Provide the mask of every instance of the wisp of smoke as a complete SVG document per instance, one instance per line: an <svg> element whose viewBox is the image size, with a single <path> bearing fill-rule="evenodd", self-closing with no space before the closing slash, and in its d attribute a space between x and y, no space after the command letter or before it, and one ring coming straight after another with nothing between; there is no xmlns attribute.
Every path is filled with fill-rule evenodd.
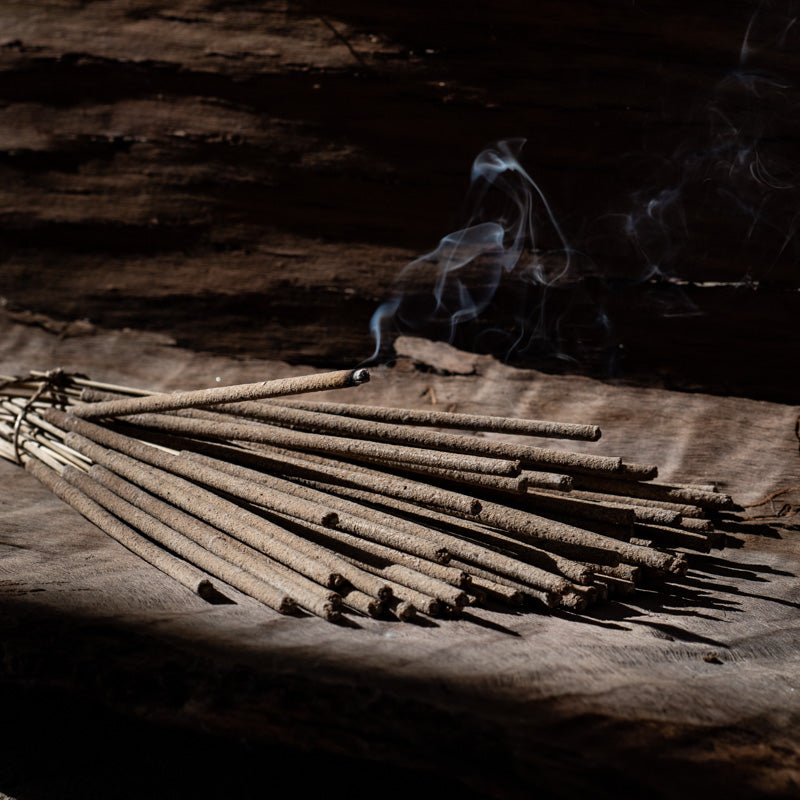
<svg viewBox="0 0 800 800"><path fill-rule="evenodd" d="M407 265L396 280L390 298L373 313L370 326L375 342L375 350L369 360L376 360L385 346L389 330L411 331L430 325L447 326L451 340L459 326L480 316L491 303L505 274L515 271L528 282L545 288L556 285L571 273L573 253L543 192L519 162L518 156L525 139L502 140L480 153L473 163L471 175L472 215L464 227L445 236L436 248ZM537 227L546 224L557 239L558 258L542 259L537 249Z"/></svg>
<svg viewBox="0 0 800 800"><path fill-rule="evenodd" d="M785 5L762 3L754 11L745 30L735 66L718 82L712 95L706 99L691 128L706 132L703 136L688 136L662 164L661 173L648 188L632 193L631 210L622 216L621 232L641 259L643 281L693 277L686 266L706 256L699 241L692 241L699 228L705 231L708 256L714 257L713 249L729 237L715 234L717 230L741 231L761 272L743 272L742 284L765 277L793 241L797 227L796 196L800 181L796 160L775 134L793 129L800 109L797 86L773 65L781 63L781 53L796 44L798 29L795 1Z"/></svg>

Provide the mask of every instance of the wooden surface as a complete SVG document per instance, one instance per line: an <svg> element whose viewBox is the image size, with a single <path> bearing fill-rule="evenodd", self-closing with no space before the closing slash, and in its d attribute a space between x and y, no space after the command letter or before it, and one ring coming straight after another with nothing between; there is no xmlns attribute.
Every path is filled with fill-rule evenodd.
<svg viewBox="0 0 800 800"><path fill-rule="evenodd" d="M0 687L9 698L15 725L3 726L4 752L20 755L18 739L53 746L50 726L59 724L59 709L83 708L89 719L86 738L104 753L96 727L111 713L133 728L132 742L174 737L175 756L159 768L173 781L187 749L202 756L196 773L223 785L225 768L242 797L254 796L242 763L269 763L277 775L319 768L365 792L385 775L424 792L461 785L468 796L512 797L646 796L792 797L800 784L800 675L798 505L798 408L750 400L672 393L512 369L493 360L414 340L402 340L398 365L375 370L371 383L335 395L344 398L513 414L599 423L605 436L584 450L661 464L664 480L716 480L741 503L752 503L777 490L795 488L729 522L731 548L708 555L691 554L688 578L581 616L477 610L460 619L408 624L362 619L341 627L313 618L283 617L228 589L229 604L209 605L141 562L66 507L20 468L0 463L0 594L3 653ZM299 373L305 370L275 362L231 359L180 350L156 336L125 332L98 332L89 339L65 339L0 318L0 373L57 365L89 372L94 378L164 388L185 388ZM0 789L18 798L67 796L63 775L38 780L32 758L0 763ZM183 797L193 778L179 786L161 781L155 796ZM142 789L138 778L114 782L119 798ZM22 711L20 697L43 724L38 732ZM118 753L108 763L121 775L129 762ZM243 742L252 761L235 749ZM213 770L204 759L220 757Z"/></svg>
<svg viewBox="0 0 800 800"><path fill-rule="evenodd" d="M800 357L798 273L798 31L789 6L745 0L701 4L655 0L627 4L494 2L440 3L216 2L212 0L115 0L87 3L52 0L7 0L0 12L0 293L20 320L42 319L75 333L95 327L157 330L194 349L329 366L364 358L373 350L367 322L405 264L467 221L469 167L478 153L497 139L527 138L521 161L540 185L577 256L575 273L545 293L510 275L492 309L459 333L459 346L505 354L522 329L538 335L513 355L519 365L795 403L783 371ZM562 246L537 208L537 245L547 252ZM429 294L435 280L431 274L415 289Z"/></svg>

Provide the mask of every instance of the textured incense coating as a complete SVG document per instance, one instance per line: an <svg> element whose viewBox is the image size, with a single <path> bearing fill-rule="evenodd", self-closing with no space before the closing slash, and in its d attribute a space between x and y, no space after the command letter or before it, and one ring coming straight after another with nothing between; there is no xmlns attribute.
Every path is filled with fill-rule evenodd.
<svg viewBox="0 0 800 800"><path fill-rule="evenodd" d="M594 586L580 586L574 585L560 598L559 605L562 607L572 611L579 612L584 610L598 598L598 589Z"/></svg>
<svg viewBox="0 0 800 800"><path fill-rule="evenodd" d="M710 552L715 539L705 532L697 533L673 527L641 524L635 526L636 537L649 539L659 546L668 547L680 547L706 553Z"/></svg>
<svg viewBox="0 0 800 800"><path fill-rule="evenodd" d="M667 485L629 482L623 482L597 476L580 475L575 477L575 484L576 488L612 494L622 494L631 497L657 500L680 504L687 504L710 509L734 509L735 505L730 496L717 492L688 487L675 487Z"/></svg>
<svg viewBox="0 0 800 800"><path fill-rule="evenodd" d="M534 598L550 609L557 605L562 594L568 590L570 586L569 582L564 582L557 591L540 588L504 575L497 574L492 571L458 559L454 559L454 563L469 571L479 588L483 588L509 600L506 601L514 602L517 595ZM504 587L508 591L504 592L496 587Z"/></svg>
<svg viewBox="0 0 800 800"><path fill-rule="evenodd" d="M237 403L218 407L219 411L253 418L271 424L319 432L333 433L337 436L379 440L405 446L460 454L518 461L525 466L557 468L567 471L586 471L591 473L614 474L622 469L622 459L584 454L576 454L485 438L433 431L379 422L305 412L301 410L259 403Z"/></svg>
<svg viewBox="0 0 800 800"><path fill-rule="evenodd" d="M252 400L355 386L369 380L369 373L366 369L346 370L225 387L215 387L210 389L126 398L76 406L73 410L73 415L88 419L125 416L138 413L159 412L248 400Z"/></svg>
<svg viewBox="0 0 800 800"><path fill-rule="evenodd" d="M166 548L248 594L253 590L263 594L264 590L255 581L265 584L272 589L283 592L308 610L326 619L334 619L341 599L338 595L313 584L309 581L296 580L288 574L288 570L271 570L266 567L257 570L258 575L240 563L236 564L216 553L210 552L198 543L121 498L86 474L67 467L64 475L66 480L77 487L116 516L134 526ZM219 548L223 553L227 548Z"/></svg>
<svg viewBox="0 0 800 800"><path fill-rule="evenodd" d="M468 594L475 594L476 598L480 595L484 595L483 600L488 599L492 601L514 606L523 605L525 594L514 588L500 584L493 579L482 577L472 574L471 577L472 585ZM552 595L555 604L556 595Z"/></svg>
<svg viewBox="0 0 800 800"><path fill-rule="evenodd" d="M294 491L297 498L314 502L318 500L327 504L329 509L335 510L337 518L336 527L342 530L433 561L447 562L449 556L445 549L405 533L394 525L397 520L387 515L380 515L372 510L299 484L290 484L286 491ZM197 453L184 453L185 460L199 464L228 475L235 476L254 485L260 484L264 486L289 484L287 482L243 467L207 457Z"/></svg>
<svg viewBox="0 0 800 800"><path fill-rule="evenodd" d="M652 480L658 476L658 467L655 465L648 465L628 463L623 463L618 474L612 477L622 480L639 482Z"/></svg>
<svg viewBox="0 0 800 800"><path fill-rule="evenodd" d="M207 597L215 591L207 575L200 570L157 546L137 532L121 522L75 487L60 477L58 473L36 460L26 459L24 463L25 468L57 496L133 553L200 596ZM283 594L265 587L262 602L284 614L294 609L294 603Z"/></svg>
<svg viewBox="0 0 800 800"><path fill-rule="evenodd" d="M512 553L514 557L524 562L548 571L561 575L574 583L588 585L591 581L593 565L585 564L565 557L557 553L549 552L540 548L533 546L530 541L522 541L518 538L511 536L506 532L475 525L470 530L468 536L473 539L488 547Z"/></svg>
<svg viewBox="0 0 800 800"><path fill-rule="evenodd" d="M714 524L710 519L690 518L685 519L681 519L679 523L680 527L693 532L704 532L706 533L714 531ZM671 523L663 523L667 525Z"/></svg>
<svg viewBox="0 0 800 800"><path fill-rule="evenodd" d="M546 472L530 470L524 470L520 473L520 477L525 480L528 488L540 488L561 491L570 491L573 486L573 478L569 475L550 472Z"/></svg>
<svg viewBox="0 0 800 800"><path fill-rule="evenodd" d="M435 617L439 615L442 609L442 604L435 598L427 595L417 590L392 581L388 581L391 587L393 598L386 603L391 609L396 601L405 601L415 609L429 616ZM380 574L385 578L380 569L374 568L375 574Z"/></svg>
<svg viewBox="0 0 800 800"><path fill-rule="evenodd" d="M91 456L93 460L150 492L191 513L200 515L211 524L250 546L324 586L337 587L342 581L342 575L335 569L339 565L322 550L316 549L304 540L250 512L181 478L135 460L123 454L108 450L72 432L68 438L76 447Z"/></svg>
<svg viewBox="0 0 800 800"><path fill-rule="evenodd" d="M374 461L370 467L363 464L349 464L342 466L341 461L335 461L320 455L264 446L266 450L271 450L280 461L288 459L290 463L299 463L303 461L311 461L322 466L330 466L351 476L350 482L356 479L353 473L358 473L360 483L362 474L370 474L384 477L395 472L410 473L474 487L516 493L524 493L529 485L545 485L549 488L569 490L573 482L569 476L550 473L543 473L527 471L516 477L509 477L493 474L459 471L387 460ZM409 498L421 503L447 508L447 504L428 500L417 490L408 493ZM429 491L435 488L416 480L414 486L427 486ZM469 499L476 507L480 502L474 498ZM369 480L360 484L371 489ZM461 494L458 502L463 504L465 495ZM402 483L408 483L409 479L403 476ZM438 490L449 496L448 490ZM394 496L401 497L396 492Z"/></svg>
<svg viewBox="0 0 800 800"><path fill-rule="evenodd" d="M46 421L37 413L49 403L70 407L80 385L49 377L24 385L25 394L0 401L0 455L20 460L33 456L65 474L121 520L146 533L172 553L201 553L221 575L215 557L236 573L258 579L309 611L333 620L342 606L373 617L383 608L405 619L416 613L454 615L464 606L491 598L510 604L532 596L547 606L579 611L596 599L633 591L638 577L680 572L687 566L683 554L656 550L653 544L706 550L721 539L699 504L717 508L731 501L702 487L660 487L641 483L658 474L653 466L508 442L507 435L570 435L576 432L554 423L362 407L362 415L333 404L275 401L260 404L247 399L254 385L227 388L243 399L234 401L216 391L167 395L130 391L128 397L102 398L102 389L125 392L125 387L87 385L81 395L97 415L110 405L128 404L123 418L100 427L62 413L48 412ZM167 412L136 411L166 402Z"/></svg>
<svg viewBox="0 0 800 800"><path fill-rule="evenodd" d="M479 472L450 469L405 461L398 462L385 458L369 458L365 457L365 461L377 467L397 472L414 473L450 482L463 484L484 489L516 493L524 493L528 487L539 487L554 490L569 491L572 486L572 478L564 474L527 470L515 477ZM275 447L273 449L281 454L281 458L314 458L312 453ZM205 412L192 411L190 417L201 419L215 419L219 422L230 422L222 415L216 415ZM85 390L81 397L92 402L104 399L109 395L91 390ZM318 455L320 464L338 465L341 461L324 460L324 455ZM369 470L375 475L380 475L382 480L387 473L380 469L360 468ZM358 466L348 465L347 470L358 469Z"/></svg>
<svg viewBox="0 0 800 800"><path fill-rule="evenodd" d="M284 591L302 606L313 613L330 619L341 601L340 597L256 550L147 493L99 465L93 465L89 474L109 494L96 498L110 511L136 525L153 538L153 521L179 532L234 567L245 570L264 582ZM172 550L168 542L162 542ZM133 517L132 511L140 512ZM141 527L142 522L149 527Z"/></svg>
<svg viewBox="0 0 800 800"><path fill-rule="evenodd" d="M620 578L634 583L640 579L641 573L641 568L622 563L614 567L610 567L602 565L592 565L593 571L598 575L602 575Z"/></svg>
<svg viewBox="0 0 800 800"><path fill-rule="evenodd" d="M408 622L412 620L416 617L417 611L416 607L409 601L395 597L386 603L387 609L401 621Z"/></svg>
<svg viewBox="0 0 800 800"><path fill-rule="evenodd" d="M484 502L480 519L497 527L540 540L542 547L546 543L551 546L561 543L581 547L609 551L618 555L620 559L635 565L645 566L664 571L677 571L682 568L680 559L667 554L632 544L593 532L517 510L508 508L492 503ZM587 557L587 561L595 560Z"/></svg>
<svg viewBox="0 0 800 800"><path fill-rule="evenodd" d="M601 433L598 426L526 419L424 410L345 404L326 402L315 403L301 401L284 404L291 407L319 413L345 416L396 424L458 429L552 438L592 441L599 440Z"/></svg>
<svg viewBox="0 0 800 800"><path fill-rule="evenodd" d="M467 562L483 566L499 574L503 574L534 586L551 591L559 592L569 583L561 576L494 551L473 542L414 522L410 520L392 516L367 506L362 506L377 520L390 520L399 529L445 549L450 555L459 558L459 563ZM370 502L370 493L346 487L328 486L328 490L344 497L350 497ZM330 500L334 508L341 509L340 503L349 503L336 496Z"/></svg>
<svg viewBox="0 0 800 800"><path fill-rule="evenodd" d="M205 469L173 454L143 443L129 437L52 409L46 413L47 419L96 442L163 470L201 483L249 501L270 507L294 517L325 525L336 524L336 514L323 505L299 499L278 489L266 492L256 487Z"/></svg>
<svg viewBox="0 0 800 800"><path fill-rule="evenodd" d="M396 586L401 586L405 589L416 591L422 595L458 609L463 608L467 601L467 595L461 590L430 577L398 564L391 564L380 565L373 563L354 560L359 566L380 576L391 584L393 593L399 597L404 597L412 602L425 613L438 613L438 606L432 611L426 610L433 607L428 604L419 602L419 597L415 598L396 591Z"/></svg>
<svg viewBox="0 0 800 800"><path fill-rule="evenodd" d="M235 496L276 510L294 517L329 526L336 524L336 514L324 505L297 498L277 488L266 491L250 482L246 483L204 468L176 455L137 441L131 438L51 409L47 413L47 418L54 422L60 418L64 427L103 445L151 465Z"/></svg>
<svg viewBox="0 0 800 800"><path fill-rule="evenodd" d="M257 422L228 422L192 416L183 416L160 414L140 414L130 416L126 421L146 428L202 438L271 444L282 447L320 453L326 453L357 460L406 462L463 471L483 472L507 475L519 474L519 462L506 458L498 458L446 452L350 438L303 432Z"/></svg>
<svg viewBox="0 0 800 800"><path fill-rule="evenodd" d="M541 490L530 490L527 494L523 504L526 509L532 509L546 514L550 512L583 518L596 519L620 525L632 525L636 517L632 508L618 504L614 505L592 502L574 498L569 494L550 494Z"/></svg>
<svg viewBox="0 0 800 800"><path fill-rule="evenodd" d="M332 554L309 543L303 539L252 513L177 476L140 462L120 452L112 452L73 432L67 438L73 447L114 472L125 477L148 491L193 514L201 514L205 520L249 545L323 585L336 586L342 581L342 575L334 568L338 565ZM75 420L80 428L91 434L96 426L80 420ZM170 455L145 445L138 445L159 455L155 457ZM118 435L102 430L113 441Z"/></svg>
<svg viewBox="0 0 800 800"><path fill-rule="evenodd" d="M700 518L704 516L704 510L696 506L683 503L677 503L640 497L632 497L621 494L612 494L573 489L570 493L570 497L604 503L613 503L641 508L649 508L662 509L672 512L679 518ZM625 487L629 489L629 484Z"/></svg>
<svg viewBox="0 0 800 800"><path fill-rule="evenodd" d="M444 603L457 609L461 609L467 602L467 596L463 591L448 584L399 564L390 564L382 569L381 573L391 580L435 598Z"/></svg>
<svg viewBox="0 0 800 800"><path fill-rule="evenodd" d="M313 478L366 488L380 494L409 499L424 505L467 513L479 513L481 503L475 498L436 487L429 484L359 465L345 465L341 462L264 445L251 455L251 461L261 460L260 467L266 471Z"/></svg>
<svg viewBox="0 0 800 800"><path fill-rule="evenodd" d="M424 475L433 479L450 483L461 484L465 486L517 494L522 494L528 489L528 480L521 474L515 477L510 477L484 473L470 472L396 462L387 460L379 463L386 470ZM379 462L373 462L377 467ZM475 500L476 505L480 502Z"/></svg>
<svg viewBox="0 0 800 800"><path fill-rule="evenodd" d="M385 603L367 594L355 589L343 593L343 604L348 607L370 617L379 617L385 611Z"/></svg>
<svg viewBox="0 0 800 800"><path fill-rule="evenodd" d="M305 522L305 533L325 546L342 553L355 560L362 561L371 557L381 560L386 563L395 563L459 588L464 588L470 585L469 575L463 571L441 563L428 560L337 529L324 528L320 526L312 526ZM376 596L384 596L379 592Z"/></svg>
<svg viewBox="0 0 800 800"><path fill-rule="evenodd" d="M499 549L514 549L516 555L520 561L564 577L578 583L589 583L591 572L585 565L578 562L533 546L529 541L523 542L495 530L488 530L479 523L465 522L446 515L433 509L424 508L393 498L380 498L366 491L345 487L328 486L327 490L367 504L378 503L391 510L405 515L408 522L414 525L413 519L429 521L435 525L452 530L455 524L462 532L457 541L462 541L466 538ZM431 536L424 526L418 533L422 536ZM443 541L443 544L456 547L451 540ZM317 488L323 488L321 484L316 483Z"/></svg>
<svg viewBox="0 0 800 800"><path fill-rule="evenodd" d="M616 496L572 491L568 494L550 492L545 490L530 490L529 495L530 501L527 505L555 511L570 516L602 520L622 525L629 525L635 521L647 523L671 525L680 523L681 517L677 511L670 509L651 507L618 502Z"/></svg>

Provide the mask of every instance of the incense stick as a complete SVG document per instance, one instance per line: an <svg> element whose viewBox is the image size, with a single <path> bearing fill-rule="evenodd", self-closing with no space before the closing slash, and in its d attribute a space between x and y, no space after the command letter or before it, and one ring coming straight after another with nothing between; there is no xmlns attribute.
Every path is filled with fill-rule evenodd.
<svg viewBox="0 0 800 800"><path fill-rule="evenodd" d="M75 416L87 419L124 416L138 413L159 412L233 402L351 387L367 382L371 376L366 369L346 370L225 387L218 387L202 390L150 395L78 405L72 410Z"/></svg>
<svg viewBox="0 0 800 800"><path fill-rule="evenodd" d="M345 608L373 617L385 611L407 621L417 612L452 616L468 602L519 602L523 595L577 613L598 599L631 592L642 574L662 577L685 570L687 560L680 552L656 550L653 544L702 550L725 542L703 511L730 507L731 499L705 487L647 485L657 467L472 435L463 431L595 438L600 431L590 426L502 418L300 401L251 402L262 393L353 385L353 370L299 379L167 395L97 382L55 371L32 374L0 386L9 396L0 398L0 456L45 465L80 488L80 496L136 534L147 532L170 555L209 559L214 575L247 576L284 594L286 610L294 605L332 620ZM123 417L100 425L46 406L54 403L88 416L113 414Z"/></svg>
<svg viewBox="0 0 800 800"><path fill-rule="evenodd" d="M436 427L552 438L595 441L601 437L599 426L526 419L448 412L323 402L314 403L301 401L281 404L289 407L308 411L404 425Z"/></svg>
<svg viewBox="0 0 800 800"><path fill-rule="evenodd" d="M60 477L58 473L36 460L30 459L25 461L25 468L56 495L74 508L86 518L133 553L200 596L204 598L216 592L207 574L157 546L112 515L78 489ZM258 599L281 613L287 613L293 610L295 604L285 595L265 585L256 590L259 595Z"/></svg>

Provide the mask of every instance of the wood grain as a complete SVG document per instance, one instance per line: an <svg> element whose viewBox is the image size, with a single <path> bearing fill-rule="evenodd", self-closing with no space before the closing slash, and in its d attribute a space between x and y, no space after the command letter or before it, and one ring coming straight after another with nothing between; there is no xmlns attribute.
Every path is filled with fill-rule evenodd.
<svg viewBox="0 0 800 800"><path fill-rule="evenodd" d="M797 740L798 568L796 492L729 522L732 547L715 555L692 555L688 578L605 606L589 618L476 610L460 620L443 620L429 627L363 619L346 629L313 618L284 618L228 589L233 605L209 605L142 563L75 514L14 465L0 465L0 562L4 684L33 686L187 731L205 730L261 747L277 741L309 753L363 759L452 778L483 797L573 796L590 790L600 798L653 790L667 796L722 792L731 797L790 797L800 776L800 746ZM405 356L394 369L375 370L371 383L345 392L365 403L387 399L416 408L436 404L459 409L596 421L605 433L600 441L579 446L660 463L666 480L719 480L742 503L796 484L798 406L613 386L587 379L512 369L484 356L446 351L443 363L472 363L472 374L437 374L436 349L403 341ZM186 351L138 334L98 333L91 340L65 339L5 322L0 339L0 372L19 372L23 362L79 364L97 379L118 380L129 367L132 380L159 388L190 388L217 374L232 382L252 376L298 374L303 369L266 361L239 362Z"/></svg>

